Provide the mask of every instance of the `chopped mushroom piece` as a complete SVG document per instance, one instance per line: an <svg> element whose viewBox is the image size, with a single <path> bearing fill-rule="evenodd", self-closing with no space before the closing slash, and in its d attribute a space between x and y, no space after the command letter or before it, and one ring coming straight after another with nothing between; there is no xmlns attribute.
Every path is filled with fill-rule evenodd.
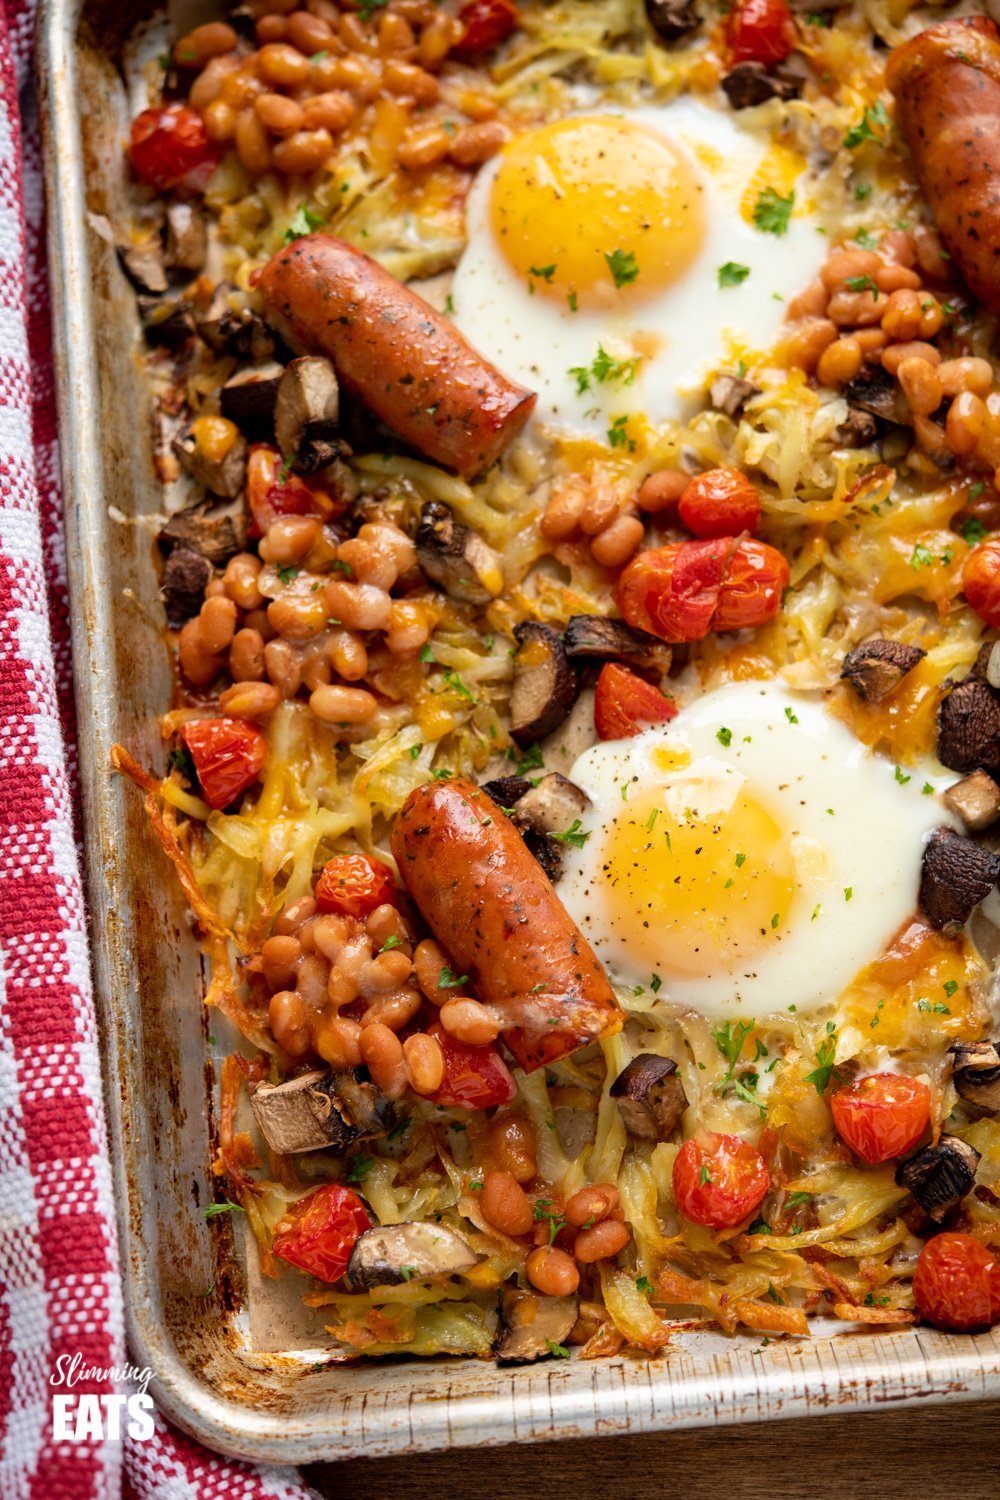
<svg viewBox="0 0 1000 1500"><path fill-rule="evenodd" d="M204 217L200 209L188 201L175 201L168 204L166 211L167 233L166 262L169 266L182 270L199 271L204 264L207 251L207 235Z"/></svg>
<svg viewBox="0 0 1000 1500"><path fill-rule="evenodd" d="M908 407L893 377L879 365L865 365L859 374L845 384L843 394L849 406L859 408L877 417L898 425L913 424Z"/></svg>
<svg viewBox="0 0 1000 1500"><path fill-rule="evenodd" d="M939 707L937 753L941 763L953 770L964 772L1000 766L1000 700L986 681L969 677L952 690Z"/></svg>
<svg viewBox="0 0 1000 1500"><path fill-rule="evenodd" d="M859 408L850 407L847 418L835 430L833 436L835 444L840 447L854 449L874 445L879 435L879 423L877 418L872 414Z"/></svg>
<svg viewBox="0 0 1000 1500"><path fill-rule="evenodd" d="M919 895L920 908L934 927L953 935L959 932L975 908L991 891L1000 877L1000 857L979 844L958 834L950 828L942 827L933 832L924 850Z"/></svg>
<svg viewBox="0 0 1000 1500"><path fill-rule="evenodd" d="M139 294L136 300L146 342L151 346L161 346L176 350L196 333L192 304L181 298L154 296Z"/></svg>
<svg viewBox="0 0 1000 1500"><path fill-rule="evenodd" d="M195 480L214 495L231 499L238 498L243 488L247 462L247 443L235 425L224 418L204 417L196 420L173 444L176 455Z"/></svg>
<svg viewBox="0 0 1000 1500"><path fill-rule="evenodd" d="M967 829L973 832L981 831L995 822L1000 815L1000 785L984 770L976 770L944 791L943 802L962 819Z"/></svg>
<svg viewBox="0 0 1000 1500"><path fill-rule="evenodd" d="M344 1150L358 1140L382 1134L391 1127L394 1117L392 1105L372 1081L361 1081L350 1071L338 1073L316 1070L296 1077L280 1085L260 1084L251 1096L251 1106L258 1126L272 1150L282 1153L299 1153L323 1149Z"/></svg>
<svg viewBox="0 0 1000 1500"><path fill-rule="evenodd" d="M453 599L475 605L487 604L502 592L504 581L500 555L470 528L457 521L448 507L440 502L431 500L423 508L416 536L417 560L424 574Z"/></svg>
<svg viewBox="0 0 1000 1500"><path fill-rule="evenodd" d="M162 550L167 551L172 547L184 547L200 554L215 566L223 567L244 545L243 526L228 514L212 515L210 502L204 501L175 513L159 531L157 540Z"/></svg>
<svg viewBox="0 0 1000 1500"><path fill-rule="evenodd" d="M440 1280L469 1270L477 1263L477 1256L463 1236L439 1223L422 1221L374 1228L364 1233L355 1244L344 1279L352 1289L359 1290L399 1284L407 1281Z"/></svg>
<svg viewBox="0 0 1000 1500"><path fill-rule="evenodd" d="M994 689L1000 689L1000 641L984 643L980 648L970 674L971 677L984 680Z"/></svg>
<svg viewBox="0 0 1000 1500"><path fill-rule="evenodd" d="M552 733L563 723L576 700L579 689L577 674L569 659L561 635L552 627L539 621L524 621L514 631L519 648L514 658L510 704L511 734L517 744L526 747Z"/></svg>
<svg viewBox="0 0 1000 1500"><path fill-rule="evenodd" d="M927 654L921 647L901 642L882 638L867 641L847 654L844 659L840 676L842 680L847 680L865 702L879 703L900 684L902 679Z"/></svg>
<svg viewBox="0 0 1000 1500"><path fill-rule="evenodd" d="M204 600L204 590L214 574L212 565L203 555L185 546L177 546L172 549L166 561L161 580L161 590L167 614L168 626L176 628L199 612Z"/></svg>
<svg viewBox="0 0 1000 1500"><path fill-rule="evenodd" d="M607 660L626 661L631 664L654 667L663 674L669 670L672 658L671 648L651 634L631 626L620 620L597 615L574 615L568 621L563 639L567 656L571 658L582 657L603 661Z"/></svg>
<svg viewBox="0 0 1000 1500"><path fill-rule="evenodd" d="M329 465L350 449L338 436L339 406L339 386L332 362L324 357L304 356L290 361L280 380L274 412L275 437L279 450L298 472L312 474Z"/></svg>
<svg viewBox="0 0 1000 1500"><path fill-rule="evenodd" d="M246 308L233 308L230 298L235 289L222 282L216 289L206 315L197 325L198 334L214 351L259 363L273 358L277 346L275 336L261 317Z"/></svg>
<svg viewBox="0 0 1000 1500"><path fill-rule="evenodd" d="M220 393L220 408L222 415L234 422L247 437L263 439L273 435L278 391L285 367L274 361L237 372L222 387Z"/></svg>
<svg viewBox="0 0 1000 1500"><path fill-rule="evenodd" d="M981 1153L958 1137L942 1134L936 1144L927 1147L900 1164L895 1173L895 1180L898 1185L907 1189L933 1220L940 1221L972 1188Z"/></svg>
<svg viewBox="0 0 1000 1500"><path fill-rule="evenodd" d="M701 24L701 19L694 7L693 0L645 0L645 9L650 25L662 41L672 43L698 29Z"/></svg>
<svg viewBox="0 0 1000 1500"><path fill-rule="evenodd" d="M709 398L712 409L733 417L739 414L750 397L759 393L759 388L747 379L724 373L716 377L709 388Z"/></svg>
<svg viewBox="0 0 1000 1500"><path fill-rule="evenodd" d="M625 1129L634 1136L645 1139L663 1141L670 1139L684 1110L688 1107L688 1101L674 1060L649 1053L641 1053L631 1060L611 1086L610 1093L616 1099Z"/></svg>
<svg viewBox="0 0 1000 1500"><path fill-rule="evenodd" d="M732 108L738 110L756 106L774 98L785 100L797 98L802 92L803 78L778 69L769 72L760 62L749 61L739 63L722 80L722 86Z"/></svg>
<svg viewBox="0 0 1000 1500"><path fill-rule="evenodd" d="M563 1345L578 1317L579 1299L576 1295L560 1297L542 1296L515 1288L507 1288L503 1294L500 1310L501 1327L495 1349L497 1361L502 1365L526 1364L552 1356Z"/></svg>
<svg viewBox="0 0 1000 1500"><path fill-rule="evenodd" d="M542 777L534 787L530 784L517 800L512 812L512 820L548 877L554 882L562 872L565 835L573 832L584 814L591 805L591 799L576 785L558 772L550 772Z"/></svg>
<svg viewBox="0 0 1000 1500"><path fill-rule="evenodd" d="M162 246L159 238L151 238L135 244L117 246L120 263L128 277L140 292L159 294L169 289L164 263Z"/></svg>
<svg viewBox="0 0 1000 1500"><path fill-rule="evenodd" d="M498 805L506 810L511 809L531 788L532 782L525 776L508 776L494 779L482 784L482 788Z"/></svg>
<svg viewBox="0 0 1000 1500"><path fill-rule="evenodd" d="M988 1041L973 1042L955 1042L950 1049L953 1060L952 1081L960 1097L986 1112L995 1113L1000 1112L1000 1056L995 1043Z"/></svg>

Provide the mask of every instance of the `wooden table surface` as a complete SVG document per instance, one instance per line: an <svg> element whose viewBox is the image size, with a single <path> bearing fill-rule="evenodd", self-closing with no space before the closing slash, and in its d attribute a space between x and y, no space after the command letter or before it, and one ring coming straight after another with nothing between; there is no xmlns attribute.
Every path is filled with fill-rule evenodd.
<svg viewBox="0 0 1000 1500"><path fill-rule="evenodd" d="M584 1440L313 1466L305 1472L315 1487L333 1500L562 1500L833 1500L1000 1500L1000 1402L972 1403L955 1400L941 1404L764 1424L748 1424L659 1435Z"/></svg>

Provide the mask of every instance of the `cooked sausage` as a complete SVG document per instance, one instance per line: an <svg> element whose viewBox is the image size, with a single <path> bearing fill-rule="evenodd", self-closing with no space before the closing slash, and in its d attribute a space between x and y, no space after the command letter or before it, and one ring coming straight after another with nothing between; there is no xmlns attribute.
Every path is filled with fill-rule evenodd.
<svg viewBox="0 0 1000 1500"><path fill-rule="evenodd" d="M370 258L334 235L315 234L299 238L275 254L259 276L267 319L294 349L329 356L342 383L359 397L371 411L430 460L471 476L494 462L525 423L535 406L537 396L507 379L472 348L452 324Z"/></svg>
<svg viewBox="0 0 1000 1500"><path fill-rule="evenodd" d="M504 812L470 780L456 778L427 784L412 793L399 814L392 835L392 849L403 880L433 932L451 958L456 978L467 975L469 988L483 1002L495 1006L513 1025L503 1038L520 1065L528 1072L620 1029L624 1020L602 967Z"/></svg>
<svg viewBox="0 0 1000 1500"><path fill-rule="evenodd" d="M984 16L951 19L926 29L891 53L886 70L887 83L897 100L897 120L912 155L917 175L943 239L969 289L994 312L1000 311L1000 136L995 125L1000 114L1000 39L995 23Z"/></svg>

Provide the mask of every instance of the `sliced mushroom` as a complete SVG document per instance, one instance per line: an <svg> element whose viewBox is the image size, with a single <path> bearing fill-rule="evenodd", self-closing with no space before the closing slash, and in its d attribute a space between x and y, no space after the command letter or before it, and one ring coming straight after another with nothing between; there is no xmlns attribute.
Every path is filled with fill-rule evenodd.
<svg viewBox="0 0 1000 1500"><path fill-rule="evenodd" d="M1000 689L1000 641L984 642L980 648L970 673L971 677L986 681L993 689Z"/></svg>
<svg viewBox="0 0 1000 1500"><path fill-rule="evenodd" d="M927 1147L900 1164L895 1173L896 1185L906 1188L933 1220L938 1221L968 1193L973 1185L981 1154L970 1145L955 1136L942 1134L936 1144Z"/></svg>
<svg viewBox="0 0 1000 1500"><path fill-rule="evenodd" d="M712 409L733 417L737 416L751 397L759 393L759 388L746 379L726 373L716 377L709 388L709 399Z"/></svg>
<svg viewBox="0 0 1000 1500"><path fill-rule="evenodd" d="M168 625L175 629L198 613L204 600L204 590L214 574L212 565L203 555L187 547L179 546L172 549L166 561L161 580L161 591L166 609Z"/></svg>
<svg viewBox="0 0 1000 1500"><path fill-rule="evenodd" d="M513 806L512 820L523 836L527 845L549 878L554 881L561 875L567 834L572 834L591 805L591 800L584 791L557 771L542 775L536 786L529 784Z"/></svg>
<svg viewBox="0 0 1000 1500"><path fill-rule="evenodd" d="M578 1296L553 1297L542 1296L515 1288L507 1288L503 1295L500 1308L501 1325L496 1347L496 1359L502 1365L524 1364L551 1357L564 1342L577 1320L579 1309Z"/></svg>
<svg viewBox="0 0 1000 1500"><path fill-rule="evenodd" d="M737 64L722 80L722 87L732 108L738 110L753 107L772 99L789 100L799 97L802 91L803 79L780 69L769 71L761 63L748 61Z"/></svg>
<svg viewBox="0 0 1000 1500"><path fill-rule="evenodd" d="M650 633L632 627L623 621L597 615L574 615L568 621L563 639L567 656L571 658L584 657L602 661L607 660L626 661L636 665L653 666L663 674L669 670L672 658L671 648Z"/></svg>
<svg viewBox="0 0 1000 1500"><path fill-rule="evenodd" d="M274 415L275 436L278 448L300 473L312 474L327 466L349 449L338 436L339 406L339 386L332 362L323 357L303 356L289 362L279 383Z"/></svg>
<svg viewBox="0 0 1000 1500"><path fill-rule="evenodd" d="M952 1081L960 1097L986 1112L993 1113L1000 1112L1000 1055L994 1042L987 1041L973 1042L955 1042L950 1049L953 1060Z"/></svg>
<svg viewBox="0 0 1000 1500"><path fill-rule="evenodd" d="M532 783L526 776L508 776L494 779L482 784L482 789L502 808L506 810L512 809L519 800L531 789Z"/></svg>
<svg viewBox="0 0 1000 1500"><path fill-rule="evenodd" d="M227 19L240 38L251 43L256 43L256 13L250 5L239 5L229 12Z"/></svg>
<svg viewBox="0 0 1000 1500"><path fill-rule="evenodd" d="M146 341L151 346L160 346L175 349L194 336L196 331L193 306L182 298L140 295L136 299Z"/></svg>
<svg viewBox="0 0 1000 1500"><path fill-rule="evenodd" d="M147 239L138 243L118 246L117 250L122 267L134 286L141 292L156 294L165 292L169 287L164 264L162 245L158 237Z"/></svg>
<svg viewBox="0 0 1000 1500"><path fill-rule="evenodd" d="M688 1106L688 1101L674 1060L649 1053L641 1053L630 1061L611 1086L610 1093L616 1099L625 1129L634 1136L649 1140L666 1141L671 1137L683 1112Z"/></svg>
<svg viewBox="0 0 1000 1500"><path fill-rule="evenodd" d="M504 579L501 558L476 532L457 521L449 508L441 502L430 501L423 508L416 536L417 560L426 577L437 584L453 599L475 605L487 604L503 590Z"/></svg>
<svg viewBox="0 0 1000 1500"><path fill-rule="evenodd" d="M317 1070L296 1077L280 1085L260 1084L251 1096L251 1105L257 1124L271 1149L281 1153L300 1153L323 1149L343 1150L359 1140L382 1134L391 1127L394 1117L393 1107L373 1082L359 1081L351 1071L338 1073Z"/></svg>
<svg viewBox="0 0 1000 1500"><path fill-rule="evenodd" d="M673 43L698 29L701 24L701 19L694 7L693 0L645 0L646 15L652 28L660 39L667 43Z"/></svg>
<svg viewBox="0 0 1000 1500"><path fill-rule="evenodd" d="M1000 858L982 845L960 835L950 828L942 827L933 832L924 850L919 895L920 908L934 927L956 935L970 916L976 905L986 897L1000 878Z"/></svg>
<svg viewBox="0 0 1000 1500"><path fill-rule="evenodd" d="M165 486L173 483L180 477L181 469L174 450L175 442L190 420L190 411L176 391L154 398L151 414L152 438L151 447L157 476Z"/></svg>
<svg viewBox="0 0 1000 1500"><path fill-rule="evenodd" d="M976 770L944 791L943 802L961 818L969 831L978 832L992 825L1000 816L1000 785L984 770Z"/></svg>
<svg viewBox="0 0 1000 1500"><path fill-rule="evenodd" d="M970 677L954 688L942 702L939 709L937 752L939 760L950 769L966 773L981 768L1000 767L1000 700L986 681Z"/></svg>
<svg viewBox="0 0 1000 1500"><path fill-rule="evenodd" d="M189 201L176 201L168 204L166 211L167 234L166 263L170 266L181 270L198 271L204 266L207 250L207 234L205 220L201 210Z"/></svg>
<svg viewBox="0 0 1000 1500"><path fill-rule="evenodd" d="M513 677L510 702L511 735L520 746L526 747L552 733L564 722L576 700L579 689L577 674L569 659L561 635L552 627L539 621L524 621L514 629L518 649L513 661Z"/></svg>
<svg viewBox="0 0 1000 1500"><path fill-rule="evenodd" d="M879 423L877 418L869 412L850 406L847 418L834 430L833 439L837 447L853 449L871 446L875 444L879 434Z"/></svg>
<svg viewBox="0 0 1000 1500"><path fill-rule="evenodd" d="M477 1263L477 1256L463 1236L435 1222L421 1221L374 1228L365 1232L355 1244L348 1266L345 1279L352 1289L359 1290L399 1284L405 1281L440 1280L469 1270Z"/></svg>
<svg viewBox="0 0 1000 1500"><path fill-rule="evenodd" d="M235 500L241 493L245 478L248 452L246 440L234 424L223 418L204 417L196 420L174 443L174 450L181 463L198 483L214 495Z"/></svg>
<svg viewBox="0 0 1000 1500"><path fill-rule="evenodd" d="M184 547L200 554L214 565L221 567L243 547L242 524L238 524L230 514L211 515L211 503L205 501L175 513L161 529L157 538L162 550L166 552L173 547Z"/></svg>
<svg viewBox="0 0 1000 1500"><path fill-rule="evenodd" d="M223 415L235 423L250 438L263 438L273 435L278 391L285 368L279 363L272 361L237 372L222 387L220 393L220 408Z"/></svg>
<svg viewBox="0 0 1000 1500"><path fill-rule="evenodd" d="M912 425L912 420L906 403L893 377L879 365L864 365L859 374L845 384L843 394L849 405L897 425Z"/></svg>
<svg viewBox="0 0 1000 1500"><path fill-rule="evenodd" d="M840 676L842 680L847 680L865 702L879 703L900 684L903 678L927 654L922 648L902 642L881 638L868 641L848 653L844 659Z"/></svg>
<svg viewBox="0 0 1000 1500"><path fill-rule="evenodd" d="M272 359L277 346L275 337L262 318L246 308L233 308L230 298L235 289L224 282L217 287L204 318L199 321L197 327L198 334L214 351L259 363Z"/></svg>

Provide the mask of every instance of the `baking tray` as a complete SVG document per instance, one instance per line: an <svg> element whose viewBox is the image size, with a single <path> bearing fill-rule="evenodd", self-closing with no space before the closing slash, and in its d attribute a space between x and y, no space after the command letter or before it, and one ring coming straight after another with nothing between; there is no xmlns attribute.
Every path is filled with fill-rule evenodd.
<svg viewBox="0 0 1000 1500"><path fill-rule="evenodd" d="M876 1334L853 1331L766 1344L757 1336L680 1331L660 1359L563 1360L512 1370L452 1359L324 1365L320 1351L282 1346L283 1322L251 1317L254 1299L228 1214L207 1222L200 1210L209 1199L214 1072L206 1050L202 963L179 888L147 827L138 794L109 770L109 747L121 740L146 764L163 764L156 718L171 690L152 537L163 496L152 466L149 399L138 373L139 332L134 299L100 226L124 216L128 105L121 67L125 38L151 11L138 0L43 0L39 40L56 355L91 928L131 1360L154 1371L151 1388L163 1412L208 1446L240 1457L282 1463L718 1424L1000 1394L1000 1330L964 1338L916 1328Z"/></svg>

